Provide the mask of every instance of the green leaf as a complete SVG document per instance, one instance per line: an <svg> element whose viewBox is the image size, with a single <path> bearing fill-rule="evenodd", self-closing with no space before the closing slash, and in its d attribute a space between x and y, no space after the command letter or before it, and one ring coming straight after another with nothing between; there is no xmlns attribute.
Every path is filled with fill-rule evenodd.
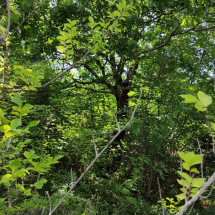
<svg viewBox="0 0 215 215"><path fill-rule="evenodd" d="M30 188L28 189L24 189L24 194L28 196L31 196L31 189Z"/></svg>
<svg viewBox="0 0 215 215"><path fill-rule="evenodd" d="M194 103L198 102L198 99L195 97L191 95L179 95L186 100L183 101L183 103Z"/></svg>
<svg viewBox="0 0 215 215"><path fill-rule="evenodd" d="M20 98L11 96L11 101L15 103L21 108L22 108L22 102Z"/></svg>
<svg viewBox="0 0 215 215"><path fill-rule="evenodd" d="M204 184L203 179L201 178L194 178L192 181L192 187L196 187L199 188L203 186Z"/></svg>
<svg viewBox="0 0 215 215"><path fill-rule="evenodd" d="M192 179L188 174L183 172L177 171L179 175L180 175L184 178L190 183L190 182Z"/></svg>
<svg viewBox="0 0 215 215"><path fill-rule="evenodd" d="M0 204L4 202L6 198L0 198Z"/></svg>
<svg viewBox="0 0 215 215"><path fill-rule="evenodd" d="M30 153L26 151L25 150L24 155L28 160L31 156Z"/></svg>
<svg viewBox="0 0 215 215"><path fill-rule="evenodd" d="M189 170L190 168L190 166L186 163L185 162L181 165L185 168L183 169Z"/></svg>
<svg viewBox="0 0 215 215"><path fill-rule="evenodd" d="M192 167L191 172L198 173L200 172L195 168L193 168Z"/></svg>
<svg viewBox="0 0 215 215"><path fill-rule="evenodd" d="M73 27L71 30L71 34L73 38L74 37L77 35L77 27Z"/></svg>
<svg viewBox="0 0 215 215"><path fill-rule="evenodd" d="M28 126L27 125L28 128L33 127L38 125L40 121L34 121L30 122Z"/></svg>
<svg viewBox="0 0 215 215"><path fill-rule="evenodd" d="M19 142L17 145L17 147L25 147L25 143L26 144L31 142L31 139L27 139L23 142Z"/></svg>
<svg viewBox="0 0 215 215"><path fill-rule="evenodd" d="M114 11L113 14L114 18L116 16L120 16L122 14L118 11Z"/></svg>
<svg viewBox="0 0 215 215"><path fill-rule="evenodd" d="M195 152L190 152L186 153L182 152L177 152L180 158L182 159L187 163L188 163L189 159L194 153Z"/></svg>
<svg viewBox="0 0 215 215"><path fill-rule="evenodd" d="M33 108L33 105L29 104L25 104L22 109L24 109L29 110Z"/></svg>
<svg viewBox="0 0 215 215"><path fill-rule="evenodd" d="M63 52L65 52L65 48L62 46L56 46L57 49Z"/></svg>
<svg viewBox="0 0 215 215"><path fill-rule="evenodd" d="M204 155L200 156L202 155L195 155L191 156L188 162L189 165L192 166L196 164L201 164L202 160L202 156Z"/></svg>
<svg viewBox="0 0 215 215"><path fill-rule="evenodd" d="M7 132L5 132L5 136L8 138L21 133L22 131L19 129L14 129L12 130L11 130Z"/></svg>
<svg viewBox="0 0 215 215"><path fill-rule="evenodd" d="M43 178L41 179L37 182L33 185L38 189L42 189L43 185L47 182L47 180Z"/></svg>
<svg viewBox="0 0 215 215"><path fill-rule="evenodd" d="M12 106L13 109L19 112L21 112L22 109L20 107L16 106Z"/></svg>
<svg viewBox="0 0 215 215"><path fill-rule="evenodd" d="M181 200L185 199L185 197L184 193L180 193L182 194L176 195L177 198Z"/></svg>
<svg viewBox="0 0 215 215"><path fill-rule="evenodd" d="M62 158L64 156L62 155L58 155L55 157L54 158L52 161L52 163L58 163L58 160Z"/></svg>
<svg viewBox="0 0 215 215"><path fill-rule="evenodd" d="M38 162L38 167L42 167L49 168L50 167L47 163L41 162L39 164Z"/></svg>
<svg viewBox="0 0 215 215"><path fill-rule="evenodd" d="M206 107L212 103L212 100L211 96L206 95L204 92L201 91L200 90L197 94L200 101L203 105L205 107Z"/></svg>
<svg viewBox="0 0 215 215"><path fill-rule="evenodd" d="M20 184L16 184L15 186L20 189L24 187Z"/></svg>
<svg viewBox="0 0 215 215"><path fill-rule="evenodd" d="M68 19L67 19L70 24L71 27L77 24L77 20L70 21L72 20Z"/></svg>
<svg viewBox="0 0 215 215"><path fill-rule="evenodd" d="M5 183L9 182L12 178L12 174L5 174L2 178L1 183Z"/></svg>
<svg viewBox="0 0 215 215"><path fill-rule="evenodd" d="M40 158L41 157L35 154L33 155L29 158L34 159Z"/></svg>
<svg viewBox="0 0 215 215"><path fill-rule="evenodd" d="M177 178L178 183L183 186L184 184L184 187L188 187L190 181L184 180L183 181L178 179Z"/></svg>
<svg viewBox="0 0 215 215"><path fill-rule="evenodd" d="M200 190L196 188L192 188L191 191L191 197L195 196L196 194L196 193Z"/></svg>
<svg viewBox="0 0 215 215"><path fill-rule="evenodd" d="M120 3L115 5L117 6L117 7L119 11L122 11L123 7L124 6Z"/></svg>
<svg viewBox="0 0 215 215"><path fill-rule="evenodd" d="M205 108L202 102L198 101L195 105L196 109L198 109L200 111L205 111L208 109L206 108Z"/></svg>
<svg viewBox="0 0 215 215"><path fill-rule="evenodd" d="M12 129L16 129L19 125L20 127L22 123L21 124L21 119L14 119L12 120L10 125Z"/></svg>
<svg viewBox="0 0 215 215"><path fill-rule="evenodd" d="M21 166L21 159L17 159L13 161L10 165L11 168L13 173Z"/></svg>
<svg viewBox="0 0 215 215"><path fill-rule="evenodd" d="M212 123L211 121L211 125L214 131L215 131L215 123Z"/></svg>
<svg viewBox="0 0 215 215"><path fill-rule="evenodd" d="M30 150L30 156L34 155L35 153L35 151L34 150Z"/></svg>
<svg viewBox="0 0 215 215"><path fill-rule="evenodd" d="M126 4L126 0L122 0L122 2L121 3L123 8L125 8Z"/></svg>
<svg viewBox="0 0 215 215"><path fill-rule="evenodd" d="M186 23L186 19L183 19L181 25L182 26Z"/></svg>
<svg viewBox="0 0 215 215"><path fill-rule="evenodd" d="M68 50L67 53L67 55L71 55L71 57L74 53L74 51L72 50Z"/></svg>
<svg viewBox="0 0 215 215"><path fill-rule="evenodd" d="M90 23L89 25L92 29L94 26L94 21L93 17L90 17L88 18Z"/></svg>
<svg viewBox="0 0 215 215"><path fill-rule="evenodd" d="M184 193L184 190L187 195L188 191L188 190L182 187L182 188L179 189Z"/></svg>
<svg viewBox="0 0 215 215"><path fill-rule="evenodd" d="M16 171L13 175L14 179L17 179L19 177L24 177L25 176L25 172L23 170L20 170Z"/></svg>

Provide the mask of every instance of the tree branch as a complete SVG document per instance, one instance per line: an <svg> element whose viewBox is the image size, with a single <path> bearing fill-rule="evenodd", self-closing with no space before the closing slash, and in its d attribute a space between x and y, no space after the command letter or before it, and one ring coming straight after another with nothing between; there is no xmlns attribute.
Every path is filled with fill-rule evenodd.
<svg viewBox="0 0 215 215"><path fill-rule="evenodd" d="M137 54L136 57L137 57L142 54L144 53L148 53L157 49L161 48L165 46L169 43L170 39L176 34L174 34L179 27L180 25L179 23L173 31L172 31L167 39L164 43L154 47L154 48L149 49L145 50L142 51Z"/></svg>
<svg viewBox="0 0 215 215"><path fill-rule="evenodd" d="M4 41L7 36L9 32L10 26L10 4L9 0L6 0L7 4L7 13L8 21L7 28L5 34L1 39L2 39ZM0 44L1 42L1 41L0 39Z"/></svg>
<svg viewBox="0 0 215 215"><path fill-rule="evenodd" d="M75 85L76 89L77 88L88 90L93 92L104 93L108 94L112 94L112 92L110 91L101 90L97 90L90 88L86 87L82 87Z"/></svg>
<svg viewBox="0 0 215 215"><path fill-rule="evenodd" d="M77 64L81 63L83 59L84 59L89 55L96 45L96 43L89 51L84 54L84 56L82 56L79 60L74 63L67 69L62 73L54 78L50 81L40 87L45 87L50 84L51 84L56 80L62 77L69 72L70 72L70 70L74 68Z"/></svg>
<svg viewBox="0 0 215 215"><path fill-rule="evenodd" d="M215 171L213 174L208 180L196 194L193 198L186 202L179 212L178 211L176 215L183 215L183 214L189 206L190 206L197 201L200 197L211 184L214 183L215 179Z"/></svg>
<svg viewBox="0 0 215 215"><path fill-rule="evenodd" d="M99 78L99 77L96 72L94 72L92 68L90 68L88 64L84 63L83 65L91 74L97 78Z"/></svg>

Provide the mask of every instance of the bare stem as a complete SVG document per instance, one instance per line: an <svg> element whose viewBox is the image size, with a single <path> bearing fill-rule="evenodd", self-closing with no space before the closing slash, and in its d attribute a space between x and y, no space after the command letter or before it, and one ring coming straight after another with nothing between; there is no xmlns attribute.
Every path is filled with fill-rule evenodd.
<svg viewBox="0 0 215 215"><path fill-rule="evenodd" d="M159 193L161 201L163 211L163 215L165 215L165 209L163 203L162 196L161 189L159 181L159 178L157 177L158 186L159 190Z"/></svg>

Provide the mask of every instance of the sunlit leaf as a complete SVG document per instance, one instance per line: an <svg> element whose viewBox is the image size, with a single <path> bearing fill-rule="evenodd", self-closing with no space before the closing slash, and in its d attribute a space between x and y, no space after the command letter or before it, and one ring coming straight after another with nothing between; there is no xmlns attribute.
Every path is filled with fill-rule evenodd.
<svg viewBox="0 0 215 215"><path fill-rule="evenodd" d="M15 103L21 108L22 108L22 102L20 98L11 96L11 101Z"/></svg>
<svg viewBox="0 0 215 215"><path fill-rule="evenodd" d="M194 178L192 181L192 187L196 187L199 188L203 186L204 184L203 179L201 178Z"/></svg>
<svg viewBox="0 0 215 215"><path fill-rule="evenodd" d="M204 92L201 91L200 90L197 94L200 101L203 105L205 107L206 107L212 103L212 100L211 96L206 95Z"/></svg>
<svg viewBox="0 0 215 215"><path fill-rule="evenodd" d="M43 178L41 179L37 182L34 184L37 189L42 189L43 185L47 182L47 180Z"/></svg>
<svg viewBox="0 0 215 215"><path fill-rule="evenodd" d="M194 103L198 102L198 99L195 97L191 95L179 95L186 100L183 101L183 103Z"/></svg>
<svg viewBox="0 0 215 215"><path fill-rule="evenodd" d="M15 129L19 126L21 126L21 119L14 119L12 120L10 125L12 129Z"/></svg>

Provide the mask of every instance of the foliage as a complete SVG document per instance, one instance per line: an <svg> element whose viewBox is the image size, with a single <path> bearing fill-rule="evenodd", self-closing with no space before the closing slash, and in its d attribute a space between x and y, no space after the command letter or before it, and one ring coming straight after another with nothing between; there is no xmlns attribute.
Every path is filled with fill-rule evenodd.
<svg viewBox="0 0 215 215"><path fill-rule="evenodd" d="M213 164L214 156L210 151L215 126L214 122L212 98L214 94L212 74L214 60L214 4L210 1L177 0L173 1L161 0L134 1L118 0L67 1L63 0L10 0L10 18L8 14L7 2L0 3L0 121L0 193L1 213L19 214L49 214L49 203L45 191L50 190L50 199L53 208L71 187L71 167L74 183L95 157L117 132L118 128L126 124L136 104L142 87L142 96L136 113L131 124L116 139L93 166L71 195L63 202L56 213L73 214L162 214L162 208L158 201L160 191L163 196L165 208L174 214L184 204L175 200L175 195L179 193L178 179L182 191L181 198L190 199L203 185L197 169L204 154L204 165L201 170L205 173L205 181L215 171ZM207 205L204 200L193 208L196 213L205 214L204 209L210 213L215 195L211 195L211 200ZM194 103L194 106L180 104L183 97L185 103ZM183 171L179 168L180 164L179 157L183 160ZM158 187L157 178L160 178L161 192ZM8 20L10 20L9 32L7 34ZM203 152L199 155L199 144Z"/></svg>

